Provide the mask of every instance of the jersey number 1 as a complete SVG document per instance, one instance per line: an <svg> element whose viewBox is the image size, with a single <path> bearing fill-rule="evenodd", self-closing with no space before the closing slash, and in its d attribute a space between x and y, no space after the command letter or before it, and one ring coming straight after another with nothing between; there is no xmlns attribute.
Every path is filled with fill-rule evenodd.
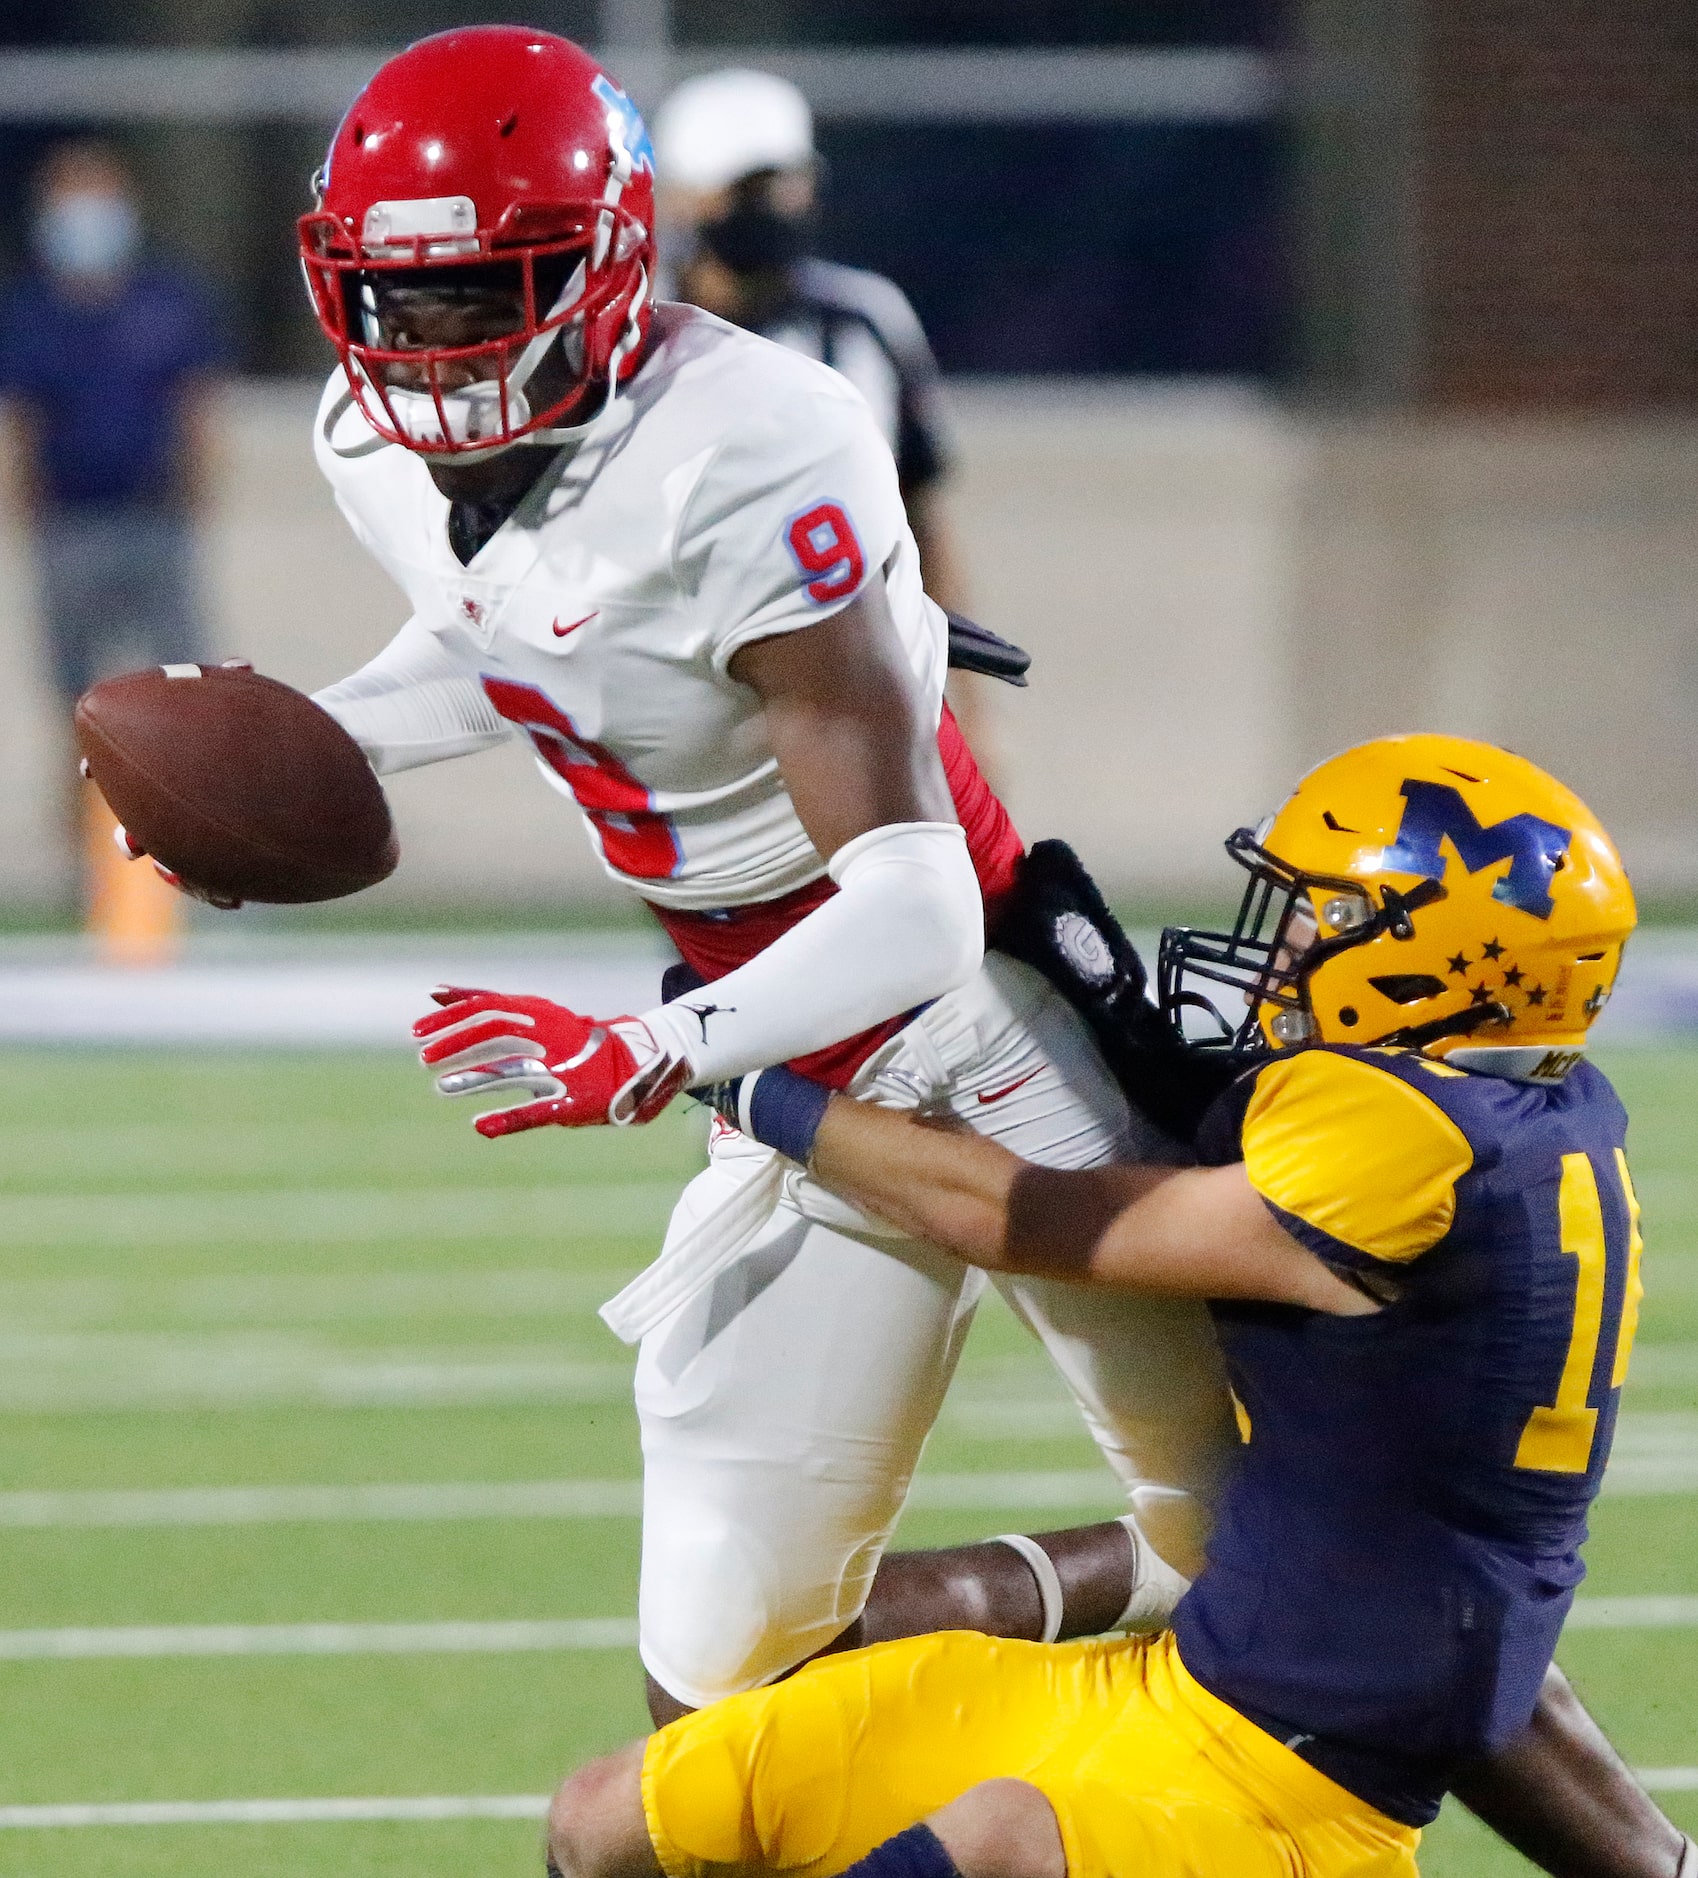
<svg viewBox="0 0 1698 1878"><path fill-rule="evenodd" d="M1583 1474L1590 1466L1598 1410L1587 1404L1603 1325L1607 1248L1601 1199L1592 1163L1584 1152L1563 1155L1558 1201L1561 1250L1577 1261L1575 1304L1570 1340L1554 1404L1534 1408L1521 1434L1514 1463L1522 1469ZM1612 1390L1625 1381L1642 1298L1640 1210L1622 1150L1615 1150L1616 1167L1630 1222L1628 1265L1610 1383Z"/></svg>

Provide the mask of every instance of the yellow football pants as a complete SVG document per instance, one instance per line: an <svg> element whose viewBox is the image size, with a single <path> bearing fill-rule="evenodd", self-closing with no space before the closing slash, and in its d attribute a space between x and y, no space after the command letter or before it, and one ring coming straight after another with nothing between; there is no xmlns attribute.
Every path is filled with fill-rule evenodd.
<svg viewBox="0 0 1698 1878"><path fill-rule="evenodd" d="M1170 1635L1043 1645L952 1631L818 1659L786 1682L726 1699L655 1734L643 1760L643 1798L651 1840L668 1878L752 1869L827 1878L987 1778L1020 1777L1046 1794L1060 1823L1070 1878L1415 1878L1418 1834L1357 1799L1200 1687L1182 1666Z"/></svg>

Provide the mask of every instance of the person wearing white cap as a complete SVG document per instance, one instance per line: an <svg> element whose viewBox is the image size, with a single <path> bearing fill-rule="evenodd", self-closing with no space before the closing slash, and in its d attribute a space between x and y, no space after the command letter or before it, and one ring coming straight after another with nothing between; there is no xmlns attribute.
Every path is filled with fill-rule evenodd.
<svg viewBox="0 0 1698 1878"><path fill-rule="evenodd" d="M778 75L749 69L723 69L687 79L668 95L654 123L663 249L672 277L666 291L833 367L854 383L872 409L896 457L900 487L920 552L927 592L950 612L964 607L957 558L937 494L949 468L933 356L918 318L900 287L876 273L823 261L810 254L818 172L811 111L800 89Z"/></svg>

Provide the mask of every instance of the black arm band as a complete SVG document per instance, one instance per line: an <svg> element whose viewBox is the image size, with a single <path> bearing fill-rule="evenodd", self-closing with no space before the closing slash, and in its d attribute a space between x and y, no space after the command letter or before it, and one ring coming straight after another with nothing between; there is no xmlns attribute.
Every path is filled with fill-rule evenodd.
<svg viewBox="0 0 1698 1878"><path fill-rule="evenodd" d="M1022 688L1026 687L1031 655L1018 646L959 614L948 613L948 664L950 668L972 672Z"/></svg>

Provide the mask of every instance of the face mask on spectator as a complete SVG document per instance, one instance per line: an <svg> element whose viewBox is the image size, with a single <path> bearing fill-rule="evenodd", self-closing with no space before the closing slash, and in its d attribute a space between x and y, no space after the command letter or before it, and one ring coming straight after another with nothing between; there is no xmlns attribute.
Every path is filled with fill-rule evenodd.
<svg viewBox="0 0 1698 1878"><path fill-rule="evenodd" d="M792 267L806 253L812 234L812 218L807 215L787 214L763 202L739 203L717 221L703 224L697 234L702 245L734 273L745 274Z"/></svg>
<svg viewBox="0 0 1698 1878"><path fill-rule="evenodd" d="M133 206L122 197L108 192L72 191L53 198L44 208L36 224L36 243L39 254L51 272L77 281L113 276L122 272L134 254L140 239L139 219Z"/></svg>

